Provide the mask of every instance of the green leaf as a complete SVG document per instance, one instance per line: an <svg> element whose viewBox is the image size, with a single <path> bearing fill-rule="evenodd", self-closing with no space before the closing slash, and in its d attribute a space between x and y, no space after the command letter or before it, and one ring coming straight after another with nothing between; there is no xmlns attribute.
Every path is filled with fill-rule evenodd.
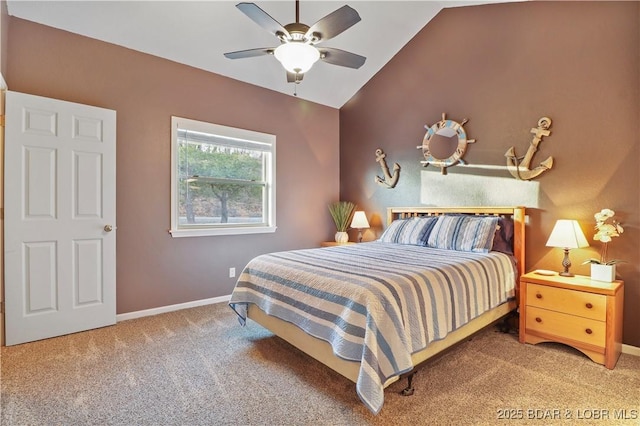
<svg viewBox="0 0 640 426"><path fill-rule="evenodd" d="M354 203L346 201L339 201L331 204L328 207L337 229L337 231L341 232L345 232L348 228L354 212L356 207Z"/></svg>

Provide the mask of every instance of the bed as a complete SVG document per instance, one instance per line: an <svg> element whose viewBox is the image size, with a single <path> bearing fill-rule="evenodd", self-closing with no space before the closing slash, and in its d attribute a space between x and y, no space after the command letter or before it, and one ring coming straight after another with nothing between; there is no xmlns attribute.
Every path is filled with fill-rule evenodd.
<svg viewBox="0 0 640 426"><path fill-rule="evenodd" d="M437 354L516 310L518 277L525 271L525 209L521 207L464 207L460 208L402 207L387 209L387 227L379 240L366 243L274 253L259 256L250 261L241 274L229 302L243 324L249 318L355 383L358 396L373 413L379 413L384 401L384 388Z"/></svg>

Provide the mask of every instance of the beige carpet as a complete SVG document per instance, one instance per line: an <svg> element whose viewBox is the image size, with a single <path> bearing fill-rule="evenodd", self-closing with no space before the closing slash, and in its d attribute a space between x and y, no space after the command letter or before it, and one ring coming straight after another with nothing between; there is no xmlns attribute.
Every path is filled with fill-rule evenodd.
<svg viewBox="0 0 640 426"><path fill-rule="evenodd" d="M581 424L640 425L640 358L623 354L614 371L595 364L576 351L558 344L521 345L514 334L502 334L491 328L455 348L446 356L431 363L415 377L415 396L403 397L398 394L406 382L393 384L385 393L385 403L380 415L373 416L358 399L354 384L329 370L253 323L244 328L240 327L233 312L224 303L122 322L112 327L1 349L1 425L416 425L513 424L518 425Z"/></svg>

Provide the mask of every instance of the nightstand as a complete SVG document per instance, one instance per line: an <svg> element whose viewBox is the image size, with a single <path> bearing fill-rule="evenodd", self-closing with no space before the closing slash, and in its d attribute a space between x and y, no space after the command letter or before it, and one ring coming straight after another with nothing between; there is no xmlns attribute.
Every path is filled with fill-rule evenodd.
<svg viewBox="0 0 640 426"><path fill-rule="evenodd" d="M531 272L520 277L520 297L519 342L534 344L547 341L563 343L575 348L582 352L595 362L605 365L609 369L613 369L621 353L624 288L624 283L620 280L609 283L592 280L586 276L565 277L557 275L547 276Z"/></svg>
<svg viewBox="0 0 640 426"><path fill-rule="evenodd" d="M349 242L341 243L333 241L326 241L328 242L323 242L321 243L321 247L328 247L335 246L346 245L355 244L355 242Z"/></svg>

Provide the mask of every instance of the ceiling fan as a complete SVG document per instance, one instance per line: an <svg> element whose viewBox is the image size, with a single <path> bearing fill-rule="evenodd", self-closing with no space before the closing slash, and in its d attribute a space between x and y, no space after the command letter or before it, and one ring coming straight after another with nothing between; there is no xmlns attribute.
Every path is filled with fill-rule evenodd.
<svg viewBox="0 0 640 426"><path fill-rule="evenodd" d="M330 64L356 69L360 68L366 61L365 57L339 49L316 45L340 34L361 20L357 11L347 5L338 9L324 17L311 26L299 22L299 0L295 1L296 22L283 26L254 3L243 2L236 5L238 9L259 25L274 35L280 40L281 44L276 47L251 49L225 53L225 57L232 59L246 58L267 55L273 55L280 61L287 72L287 82L299 84L305 74L318 59Z"/></svg>

